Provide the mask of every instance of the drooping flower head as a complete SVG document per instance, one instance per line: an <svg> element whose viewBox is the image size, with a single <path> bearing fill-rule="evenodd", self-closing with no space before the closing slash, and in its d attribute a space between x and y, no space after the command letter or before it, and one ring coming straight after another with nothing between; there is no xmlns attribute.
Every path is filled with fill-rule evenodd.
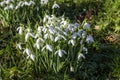
<svg viewBox="0 0 120 80"><path fill-rule="evenodd" d="M48 0L41 0L41 5L46 5L48 2Z"/></svg>
<svg viewBox="0 0 120 80"><path fill-rule="evenodd" d="M61 7L55 2L54 3L52 7L52 9L59 8Z"/></svg>

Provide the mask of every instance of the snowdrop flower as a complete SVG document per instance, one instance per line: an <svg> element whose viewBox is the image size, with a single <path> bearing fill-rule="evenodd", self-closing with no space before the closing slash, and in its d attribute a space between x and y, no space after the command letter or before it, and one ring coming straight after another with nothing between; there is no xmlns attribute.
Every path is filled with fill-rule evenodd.
<svg viewBox="0 0 120 80"><path fill-rule="evenodd" d="M74 69L72 65L70 68L71 73L72 72L74 72Z"/></svg>
<svg viewBox="0 0 120 80"><path fill-rule="evenodd" d="M23 4L23 5L27 5L28 7L29 3L25 1Z"/></svg>
<svg viewBox="0 0 120 80"><path fill-rule="evenodd" d="M39 7L37 7L36 10L39 11Z"/></svg>
<svg viewBox="0 0 120 80"><path fill-rule="evenodd" d="M54 38L52 34L46 33L44 36L45 41L47 39L51 39L49 40L54 41Z"/></svg>
<svg viewBox="0 0 120 80"><path fill-rule="evenodd" d="M50 35L49 36L51 41L54 41L54 38L52 34Z"/></svg>
<svg viewBox="0 0 120 80"><path fill-rule="evenodd" d="M47 45L42 48L42 52L45 48L51 52L53 51L53 50L52 46L47 44Z"/></svg>
<svg viewBox="0 0 120 80"><path fill-rule="evenodd" d="M23 2L22 2L21 6L25 6L23 5L28 6L29 6L33 4L34 6L35 4L36 3L32 1L26 2L27 1Z"/></svg>
<svg viewBox="0 0 120 80"><path fill-rule="evenodd" d="M36 44L35 42L34 47L37 47L35 48L40 49L40 41L41 43L45 41L41 38L39 38L36 40Z"/></svg>
<svg viewBox="0 0 120 80"><path fill-rule="evenodd" d="M62 20L60 24L62 25L63 23L63 28L67 23L67 22L63 17Z"/></svg>
<svg viewBox="0 0 120 80"><path fill-rule="evenodd" d="M14 0L5 0L5 3L8 4L11 2L14 2Z"/></svg>
<svg viewBox="0 0 120 80"><path fill-rule="evenodd" d="M2 6L6 4L9 4L10 2L14 2L14 0L5 0L1 2L0 3L1 7Z"/></svg>
<svg viewBox="0 0 120 80"><path fill-rule="evenodd" d="M81 52L78 56L78 60L82 59L81 58L85 59L85 57Z"/></svg>
<svg viewBox="0 0 120 80"><path fill-rule="evenodd" d="M67 40L65 37L65 36L58 34L58 36L54 38L56 39L54 41L56 42L61 39Z"/></svg>
<svg viewBox="0 0 120 80"><path fill-rule="evenodd" d="M64 50L59 49L59 50L56 51L55 54L58 54L59 57L62 57L64 53L65 54L66 54L68 53Z"/></svg>
<svg viewBox="0 0 120 80"><path fill-rule="evenodd" d="M39 34L40 33L42 32L42 30L43 26L39 26L37 30Z"/></svg>
<svg viewBox="0 0 120 80"><path fill-rule="evenodd" d="M36 42L39 43L39 42L43 42L44 43L45 42L44 39L40 38L38 38Z"/></svg>
<svg viewBox="0 0 120 80"><path fill-rule="evenodd" d="M46 49L47 49L52 52L53 50L51 45L46 45Z"/></svg>
<svg viewBox="0 0 120 80"><path fill-rule="evenodd" d="M72 27L71 24L69 24L66 30L68 31L66 32L70 31L71 32L72 31Z"/></svg>
<svg viewBox="0 0 120 80"><path fill-rule="evenodd" d="M45 27L43 27L42 31L45 33L47 33L47 30L49 30Z"/></svg>
<svg viewBox="0 0 120 80"><path fill-rule="evenodd" d="M60 36L65 40L67 40L65 36L61 35L58 36Z"/></svg>
<svg viewBox="0 0 120 80"><path fill-rule="evenodd" d="M41 37L42 35L42 33L37 32L34 37L35 39Z"/></svg>
<svg viewBox="0 0 120 80"><path fill-rule="evenodd" d="M55 26L55 28L57 31L58 32L62 32L61 28L57 26Z"/></svg>
<svg viewBox="0 0 120 80"><path fill-rule="evenodd" d="M76 41L73 39L72 39L68 41L68 44L72 44L72 46L75 46Z"/></svg>
<svg viewBox="0 0 120 80"><path fill-rule="evenodd" d="M59 8L61 7L57 4L55 2L54 5L53 4L52 9Z"/></svg>
<svg viewBox="0 0 120 80"><path fill-rule="evenodd" d="M58 37L55 37L55 42L56 42L62 38L60 36L56 36Z"/></svg>
<svg viewBox="0 0 120 80"><path fill-rule="evenodd" d="M31 53L30 49L27 48L23 51L23 55L25 52L29 57Z"/></svg>
<svg viewBox="0 0 120 80"><path fill-rule="evenodd" d="M80 26L79 23L74 23L74 28L78 28Z"/></svg>
<svg viewBox="0 0 120 80"><path fill-rule="evenodd" d="M31 32L31 29L29 28L26 29L27 32Z"/></svg>
<svg viewBox="0 0 120 80"><path fill-rule="evenodd" d="M47 39L48 39L49 34L47 32L44 36L45 41Z"/></svg>
<svg viewBox="0 0 120 80"><path fill-rule="evenodd" d="M0 3L1 6L5 5L5 1L1 2Z"/></svg>
<svg viewBox="0 0 120 80"><path fill-rule="evenodd" d="M33 33L27 32L25 36L25 42L27 42L30 36L34 38L36 37L32 34Z"/></svg>
<svg viewBox="0 0 120 80"><path fill-rule="evenodd" d="M89 43L94 42L94 40L92 36L93 35L89 35L88 37L87 35L86 42Z"/></svg>
<svg viewBox="0 0 120 80"><path fill-rule="evenodd" d="M78 36L81 37L82 37L83 30L79 30L77 33ZM86 33L85 32L85 34L86 34ZM83 35L84 37L84 34Z"/></svg>
<svg viewBox="0 0 120 80"><path fill-rule="evenodd" d="M45 15L45 17L43 19L43 23L45 23L49 18L50 20L50 16L49 15Z"/></svg>
<svg viewBox="0 0 120 80"><path fill-rule="evenodd" d="M87 32L86 31L82 31L82 38L85 38L87 34Z"/></svg>
<svg viewBox="0 0 120 80"><path fill-rule="evenodd" d="M28 6L29 6L33 4L34 6L35 3L33 1L27 2L26 1L22 4Z"/></svg>
<svg viewBox="0 0 120 80"><path fill-rule="evenodd" d="M63 34L66 36L68 36L67 32L63 31Z"/></svg>
<svg viewBox="0 0 120 80"><path fill-rule="evenodd" d="M31 58L34 62L35 58L35 55L31 54L29 57L30 57L30 60Z"/></svg>
<svg viewBox="0 0 120 80"><path fill-rule="evenodd" d="M26 0L24 3L23 1L20 7L22 7L26 4L27 4Z"/></svg>
<svg viewBox="0 0 120 80"><path fill-rule="evenodd" d="M90 24L89 23L85 23L84 26L87 30L90 30Z"/></svg>
<svg viewBox="0 0 120 80"><path fill-rule="evenodd" d="M85 47L83 47L83 52L84 50L86 55L88 53L88 49Z"/></svg>
<svg viewBox="0 0 120 80"><path fill-rule="evenodd" d="M29 58L33 60L34 62L35 57L31 52L31 50L27 48L23 51L23 55L25 52L27 55L27 60Z"/></svg>
<svg viewBox="0 0 120 80"><path fill-rule="evenodd" d="M30 37L31 33L27 33L25 36L25 41L26 43L29 37Z"/></svg>
<svg viewBox="0 0 120 80"><path fill-rule="evenodd" d="M79 24L75 23L76 24L69 24L68 26L70 31L71 30L73 32L77 29Z"/></svg>
<svg viewBox="0 0 120 80"><path fill-rule="evenodd" d="M41 5L46 5L48 2L48 0L41 0Z"/></svg>
<svg viewBox="0 0 120 80"><path fill-rule="evenodd" d="M23 26L22 28L21 26L17 28L18 33L21 35L23 34Z"/></svg>
<svg viewBox="0 0 120 80"><path fill-rule="evenodd" d="M8 0L4 2L6 3L4 4L9 4L10 2L10 0Z"/></svg>
<svg viewBox="0 0 120 80"><path fill-rule="evenodd" d="M76 39L78 34L75 32L72 36L73 39Z"/></svg>
<svg viewBox="0 0 120 80"><path fill-rule="evenodd" d="M11 4L10 5L5 7L4 10L9 10L9 9L13 10L14 6L15 5Z"/></svg>
<svg viewBox="0 0 120 80"><path fill-rule="evenodd" d="M24 1L20 1L16 7L14 8L17 9L20 7L21 7L21 6L23 2Z"/></svg>
<svg viewBox="0 0 120 80"><path fill-rule="evenodd" d="M75 25L71 23L70 22L69 27L73 28L74 26Z"/></svg>
<svg viewBox="0 0 120 80"><path fill-rule="evenodd" d="M21 50L22 50L22 46L21 45L22 43L21 42L17 44L16 47L17 48Z"/></svg>
<svg viewBox="0 0 120 80"><path fill-rule="evenodd" d="M61 27L65 27L68 23L69 22L65 21L64 20L63 25L59 26Z"/></svg>
<svg viewBox="0 0 120 80"><path fill-rule="evenodd" d="M49 32L54 35L56 31L51 27L49 27Z"/></svg>
<svg viewBox="0 0 120 80"><path fill-rule="evenodd" d="M40 49L40 44L39 43L35 43L34 46L35 47L38 49Z"/></svg>

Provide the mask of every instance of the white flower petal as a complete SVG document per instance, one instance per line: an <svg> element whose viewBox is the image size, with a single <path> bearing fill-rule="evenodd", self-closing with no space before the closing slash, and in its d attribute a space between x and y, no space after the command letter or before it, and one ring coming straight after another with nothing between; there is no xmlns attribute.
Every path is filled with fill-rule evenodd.
<svg viewBox="0 0 120 80"><path fill-rule="evenodd" d="M59 5L55 3L52 7L52 9L59 8L61 7Z"/></svg>
<svg viewBox="0 0 120 80"><path fill-rule="evenodd" d="M48 33L47 32L44 36L45 41L48 37Z"/></svg>
<svg viewBox="0 0 120 80"><path fill-rule="evenodd" d="M44 46L41 51L45 51L43 50L47 47L45 46Z"/></svg>
<svg viewBox="0 0 120 80"><path fill-rule="evenodd" d="M58 54L59 57L62 57L64 52L64 54L66 54L68 53L64 50L59 49L59 50L56 51L55 54Z"/></svg>
<svg viewBox="0 0 120 80"><path fill-rule="evenodd" d="M74 23L74 28L78 28L80 26L79 23Z"/></svg>
<svg viewBox="0 0 120 80"><path fill-rule="evenodd" d="M68 40L64 37L66 36L60 35L64 40Z"/></svg>
<svg viewBox="0 0 120 80"><path fill-rule="evenodd" d="M35 47L38 49L40 49L40 44L39 43L35 43L34 46Z"/></svg>
<svg viewBox="0 0 120 80"><path fill-rule="evenodd" d="M60 51L59 49L58 53L59 57L62 57L63 54L61 49Z"/></svg>
<svg viewBox="0 0 120 80"><path fill-rule="evenodd" d="M50 35L50 40L53 41L54 41L54 39L53 35Z"/></svg>
<svg viewBox="0 0 120 80"><path fill-rule="evenodd" d="M90 30L90 24L89 23L85 23L84 26L86 29Z"/></svg>
<svg viewBox="0 0 120 80"><path fill-rule="evenodd" d="M25 42L27 42L29 37L30 37L30 33L27 33L25 36Z"/></svg>
<svg viewBox="0 0 120 80"><path fill-rule="evenodd" d="M88 37L87 35L86 42L89 43L94 42L94 40L92 36L93 35L89 35Z"/></svg>
<svg viewBox="0 0 120 80"><path fill-rule="evenodd" d="M75 32L72 36L73 39L76 39L77 37L77 33Z"/></svg>
<svg viewBox="0 0 120 80"><path fill-rule="evenodd" d="M52 52L53 50L52 46L50 45L46 45L46 49L47 49Z"/></svg>
<svg viewBox="0 0 120 80"><path fill-rule="evenodd" d="M21 42L17 44L16 48L17 48L21 50L22 50L22 46L21 45L22 43Z"/></svg>
<svg viewBox="0 0 120 80"><path fill-rule="evenodd" d="M20 35L24 34L23 33L23 27L18 27L17 30Z"/></svg>
<svg viewBox="0 0 120 80"><path fill-rule="evenodd" d="M83 51L85 51L86 55L88 53L88 49L85 47L83 47Z"/></svg>
<svg viewBox="0 0 120 80"><path fill-rule="evenodd" d="M23 51L23 55L25 52L29 57L31 53L30 49L27 48Z"/></svg>
<svg viewBox="0 0 120 80"><path fill-rule="evenodd" d="M34 62L35 58L35 55L31 54L30 56L30 60L31 58Z"/></svg>
<svg viewBox="0 0 120 80"><path fill-rule="evenodd" d="M78 56L78 60L82 59L81 58L85 59L85 57L81 52Z"/></svg>
<svg viewBox="0 0 120 80"><path fill-rule="evenodd" d="M74 69L71 65L70 70L72 72L74 72Z"/></svg>
<svg viewBox="0 0 120 80"><path fill-rule="evenodd" d="M62 38L60 36L56 36L58 37L55 37L55 42L56 42Z"/></svg>
<svg viewBox="0 0 120 80"><path fill-rule="evenodd" d="M75 40L72 39L71 42L74 47L75 45Z"/></svg>

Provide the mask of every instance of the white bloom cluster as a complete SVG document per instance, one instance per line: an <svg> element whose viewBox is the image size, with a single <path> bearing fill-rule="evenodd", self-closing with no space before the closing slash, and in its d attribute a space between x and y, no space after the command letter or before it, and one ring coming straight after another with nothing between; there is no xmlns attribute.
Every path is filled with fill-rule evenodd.
<svg viewBox="0 0 120 80"><path fill-rule="evenodd" d="M35 2L31 1L27 2L28 1L20 1L15 8L16 9L20 8L21 7L26 6L35 5Z"/></svg>
<svg viewBox="0 0 120 80"><path fill-rule="evenodd" d="M17 29L19 34L22 35L24 32L24 40L25 38L24 43L27 44L30 40L31 37L33 40L33 42L31 44L33 47L34 48L41 51L41 52L45 52L47 51L55 54L56 55L60 56L58 57L63 57L63 56L68 54L69 52L70 54L70 51L66 51L66 49L63 45L74 47L80 46L81 49L81 45L82 46L82 49L81 52L77 51L81 54L78 54L78 61L80 58L84 58L85 60L85 57L83 53L87 54L88 52L87 48L84 45L83 47L82 44L86 43L85 42L89 44L89 43L94 42L94 40L92 36L93 35L88 34L86 30L82 29L84 28L82 27L77 23L70 23L63 17L61 17L57 18L57 17L53 15L49 16L51 15L45 15L45 17L43 19L43 26L39 26L33 31L30 29L29 28L24 30L22 29L24 28L20 27ZM86 23L85 22L85 27L86 25L89 30L90 28L90 26ZM22 48L19 44L18 46L21 51ZM28 54L27 51L26 53ZM26 49L25 50L26 52Z"/></svg>
<svg viewBox="0 0 120 80"><path fill-rule="evenodd" d="M21 7L26 6L35 5L35 2L33 1L28 1L30 2L24 1L20 1L17 5L13 5L13 3L16 1L12 0L5 0L1 2L0 1L0 6L4 7L4 10L10 10L17 9ZM6 5L7 5L7 6L6 7Z"/></svg>
<svg viewBox="0 0 120 80"><path fill-rule="evenodd" d="M14 2L14 0L5 0L1 2L0 1L0 6L2 6L10 4L12 2Z"/></svg>
<svg viewBox="0 0 120 80"><path fill-rule="evenodd" d="M3 9L6 10L13 10L14 6L15 5L11 4L7 6Z"/></svg>

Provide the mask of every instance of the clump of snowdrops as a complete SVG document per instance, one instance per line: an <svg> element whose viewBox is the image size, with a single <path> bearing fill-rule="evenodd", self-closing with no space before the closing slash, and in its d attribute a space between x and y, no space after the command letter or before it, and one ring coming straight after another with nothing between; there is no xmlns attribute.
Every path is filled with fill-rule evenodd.
<svg viewBox="0 0 120 80"><path fill-rule="evenodd" d="M90 28L90 24L85 22L82 24L81 25L77 23L70 23L70 21L69 19L65 19L62 15L62 17L57 17L54 15L45 15L43 19L43 23L42 26L37 26L36 29L33 29L29 27L24 27L24 25L19 26L17 29L19 35L20 41L21 42L17 43L17 49L19 49L26 58L27 62L31 61L31 63L38 63L37 66L38 67L39 65L40 69L42 65L46 71L52 70L57 73L58 72L62 69L62 68L64 65L67 70L69 68L68 72L69 71L73 71L73 72L78 70L80 61L83 59L85 59L85 54L89 53L88 52L88 50L85 44L89 44L92 42L94 42L92 35L89 33L91 29Z"/></svg>
<svg viewBox="0 0 120 80"><path fill-rule="evenodd" d="M17 9L21 7L28 6L35 5L35 2L33 1L27 1L29 2L25 1L18 1L20 2L13 0L2 0L4 1L0 2L0 6L5 8L3 9L6 10L10 10ZM18 2L18 4L14 4L17 3Z"/></svg>

